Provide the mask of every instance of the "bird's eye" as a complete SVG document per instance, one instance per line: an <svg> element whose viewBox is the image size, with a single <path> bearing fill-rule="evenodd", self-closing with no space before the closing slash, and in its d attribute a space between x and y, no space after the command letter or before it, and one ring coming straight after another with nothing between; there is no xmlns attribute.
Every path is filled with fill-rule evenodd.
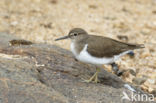
<svg viewBox="0 0 156 103"><path fill-rule="evenodd" d="M75 33L72 35L76 36L79 34Z"/></svg>

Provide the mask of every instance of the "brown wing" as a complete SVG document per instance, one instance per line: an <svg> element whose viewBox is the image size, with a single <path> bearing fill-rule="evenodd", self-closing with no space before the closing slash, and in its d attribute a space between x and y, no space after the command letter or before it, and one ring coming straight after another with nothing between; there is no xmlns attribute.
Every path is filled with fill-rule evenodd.
<svg viewBox="0 0 156 103"><path fill-rule="evenodd" d="M112 56L117 55L125 51L131 50L139 48L141 48L142 45L138 45L125 43L112 39L106 37L95 36L91 35L93 36L89 36L89 38L85 41L91 41L88 43L88 47L87 50L92 56L101 57L114 57ZM94 38L96 37L96 39Z"/></svg>

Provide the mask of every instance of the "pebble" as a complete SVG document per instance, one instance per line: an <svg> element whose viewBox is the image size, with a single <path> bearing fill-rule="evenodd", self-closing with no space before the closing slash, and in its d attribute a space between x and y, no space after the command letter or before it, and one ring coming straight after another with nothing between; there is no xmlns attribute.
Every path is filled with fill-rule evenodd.
<svg viewBox="0 0 156 103"><path fill-rule="evenodd" d="M148 52L141 54L141 58L143 58L150 57L152 55Z"/></svg>
<svg viewBox="0 0 156 103"><path fill-rule="evenodd" d="M148 82L151 84L155 84L156 81L153 79L148 79Z"/></svg>
<svg viewBox="0 0 156 103"><path fill-rule="evenodd" d="M141 86L141 89L144 91L148 92L148 87L144 86Z"/></svg>
<svg viewBox="0 0 156 103"><path fill-rule="evenodd" d="M136 76L136 72L132 69L129 69L130 74L133 74L131 75Z"/></svg>
<svg viewBox="0 0 156 103"><path fill-rule="evenodd" d="M141 31L141 34L145 35L149 35L150 31L149 29L145 28Z"/></svg>
<svg viewBox="0 0 156 103"><path fill-rule="evenodd" d="M95 5L89 5L89 8L96 9L98 7Z"/></svg>
<svg viewBox="0 0 156 103"><path fill-rule="evenodd" d="M16 21L15 21L11 22L12 27L13 26L15 26L19 23Z"/></svg>
<svg viewBox="0 0 156 103"><path fill-rule="evenodd" d="M121 35L117 35L117 37L119 40L128 41L128 36Z"/></svg>
<svg viewBox="0 0 156 103"><path fill-rule="evenodd" d="M141 78L136 77L135 79L134 77L132 81L134 81L132 82L138 85L140 85L144 83L147 79L148 78Z"/></svg>
<svg viewBox="0 0 156 103"><path fill-rule="evenodd" d="M156 97L156 90L153 90L151 93Z"/></svg>

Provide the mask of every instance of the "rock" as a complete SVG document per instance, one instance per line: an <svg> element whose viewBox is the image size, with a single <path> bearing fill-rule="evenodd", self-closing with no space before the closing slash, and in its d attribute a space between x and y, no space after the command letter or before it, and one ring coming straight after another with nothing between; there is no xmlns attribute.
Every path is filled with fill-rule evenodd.
<svg viewBox="0 0 156 103"><path fill-rule="evenodd" d="M128 41L128 37L123 35L117 35L117 38L120 40L124 41Z"/></svg>
<svg viewBox="0 0 156 103"><path fill-rule="evenodd" d="M97 84L93 83L86 83L82 82L82 78L87 79L95 72L95 66L79 62L75 60L71 52L53 45L42 44L22 45L10 46L8 42L14 39L20 39L8 34L4 33L0 33L0 92L0 102L3 103L122 103L121 99L123 95L123 91L126 92L131 92L124 87L125 82L118 77L104 70L105 69L101 70L99 77L101 82ZM135 90L139 91L136 87Z"/></svg>
<svg viewBox="0 0 156 103"><path fill-rule="evenodd" d="M130 78L130 75L132 77L136 76L136 72L132 69L128 69L126 70L122 69L124 70L121 72L123 72L122 77L125 78Z"/></svg>
<svg viewBox="0 0 156 103"><path fill-rule="evenodd" d="M134 77L132 81L134 81L132 82L138 85L140 85L144 83L147 79L148 78L141 78L136 77L135 79Z"/></svg>
<svg viewBox="0 0 156 103"><path fill-rule="evenodd" d="M55 4L59 3L58 2L58 0L51 0L50 3Z"/></svg>
<svg viewBox="0 0 156 103"><path fill-rule="evenodd" d="M87 7L94 9L98 8L97 7L96 5L90 5Z"/></svg>
<svg viewBox="0 0 156 103"><path fill-rule="evenodd" d="M32 42L24 40L14 40L16 39L9 41L9 45L12 46L16 46L25 45L29 45L34 44Z"/></svg>
<svg viewBox="0 0 156 103"><path fill-rule="evenodd" d="M156 82L156 80L154 79L148 79L148 82L151 84L155 84Z"/></svg>
<svg viewBox="0 0 156 103"><path fill-rule="evenodd" d="M154 14L156 14L156 10L155 10L151 12Z"/></svg>
<svg viewBox="0 0 156 103"><path fill-rule="evenodd" d="M15 26L19 23L16 21L15 21L11 22L12 27L13 26Z"/></svg>
<svg viewBox="0 0 156 103"><path fill-rule="evenodd" d="M153 90L151 93L156 97L156 90Z"/></svg>
<svg viewBox="0 0 156 103"><path fill-rule="evenodd" d="M132 69L129 69L130 74L133 74L131 75L136 76L136 72Z"/></svg>

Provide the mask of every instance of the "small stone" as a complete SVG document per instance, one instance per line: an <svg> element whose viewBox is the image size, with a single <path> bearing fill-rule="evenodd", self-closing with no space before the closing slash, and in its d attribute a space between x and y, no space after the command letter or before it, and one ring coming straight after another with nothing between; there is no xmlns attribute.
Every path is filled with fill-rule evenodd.
<svg viewBox="0 0 156 103"><path fill-rule="evenodd" d="M12 39L14 40L9 41L9 45L12 46L27 45L29 45L34 44L30 41L24 40L20 39L22 40L18 39L19 40L16 39Z"/></svg>
<svg viewBox="0 0 156 103"><path fill-rule="evenodd" d="M145 78L136 78L138 77L135 78L131 81L134 81L132 82L138 85L140 85L144 83L147 79Z"/></svg>
<svg viewBox="0 0 156 103"><path fill-rule="evenodd" d="M9 15L5 15L4 17L5 19L9 19L11 17Z"/></svg>
<svg viewBox="0 0 156 103"><path fill-rule="evenodd" d="M117 77L118 76L121 76L123 73L124 72L120 70L116 72Z"/></svg>
<svg viewBox="0 0 156 103"><path fill-rule="evenodd" d="M136 76L136 72L132 69L129 69L130 74L133 74L131 75Z"/></svg>
<svg viewBox="0 0 156 103"><path fill-rule="evenodd" d="M142 90L148 92L148 87L142 85L141 88Z"/></svg>
<svg viewBox="0 0 156 103"><path fill-rule="evenodd" d="M154 90L150 93L153 94L156 98L156 90Z"/></svg>
<svg viewBox="0 0 156 103"><path fill-rule="evenodd" d="M98 7L95 5L89 5L89 8L96 9Z"/></svg>
<svg viewBox="0 0 156 103"><path fill-rule="evenodd" d="M156 10L155 10L151 12L154 14L156 14Z"/></svg>
<svg viewBox="0 0 156 103"><path fill-rule="evenodd" d="M151 92L155 89L150 87L149 87L148 90L150 92Z"/></svg>
<svg viewBox="0 0 156 103"><path fill-rule="evenodd" d="M117 35L117 37L119 40L128 41L128 37L123 35Z"/></svg>
<svg viewBox="0 0 156 103"><path fill-rule="evenodd" d="M129 77L130 75L129 71L127 70L123 70L123 72L122 77L125 78Z"/></svg>
<svg viewBox="0 0 156 103"><path fill-rule="evenodd" d="M57 4L58 1L56 0L51 0L50 2L53 4Z"/></svg>
<svg viewBox="0 0 156 103"><path fill-rule="evenodd" d="M141 58L145 58L150 56L152 55L148 52L144 53L142 53L141 56Z"/></svg>
<svg viewBox="0 0 156 103"><path fill-rule="evenodd" d="M15 26L19 23L16 21L15 21L11 22L12 27L13 26Z"/></svg>
<svg viewBox="0 0 156 103"><path fill-rule="evenodd" d="M153 79L148 79L148 82L151 84L155 84L155 80Z"/></svg>
<svg viewBox="0 0 156 103"><path fill-rule="evenodd" d="M43 27L51 29L52 27L52 23L50 22L51 23L44 24L40 24L40 26L44 26Z"/></svg>
<svg viewBox="0 0 156 103"><path fill-rule="evenodd" d="M146 28L144 28L141 32L140 30L141 34L146 35L148 35L150 32L150 30Z"/></svg>

